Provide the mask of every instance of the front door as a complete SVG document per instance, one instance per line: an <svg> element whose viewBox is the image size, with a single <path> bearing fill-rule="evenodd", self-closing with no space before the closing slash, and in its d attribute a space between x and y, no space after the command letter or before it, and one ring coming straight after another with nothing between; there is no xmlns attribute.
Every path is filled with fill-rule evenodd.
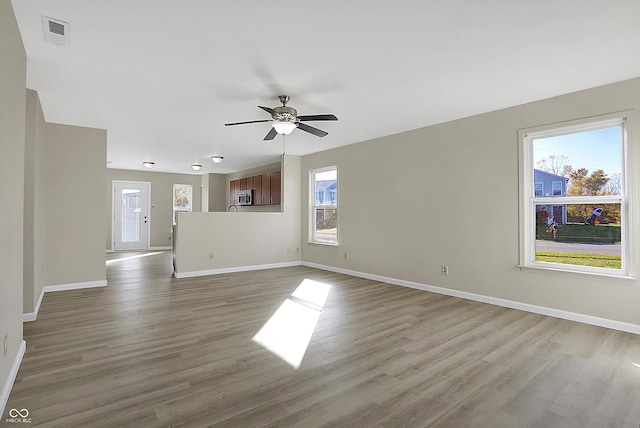
<svg viewBox="0 0 640 428"><path fill-rule="evenodd" d="M133 182L119 181L113 180L113 250L145 250L149 248L149 205L150 183L146 182Z"/></svg>

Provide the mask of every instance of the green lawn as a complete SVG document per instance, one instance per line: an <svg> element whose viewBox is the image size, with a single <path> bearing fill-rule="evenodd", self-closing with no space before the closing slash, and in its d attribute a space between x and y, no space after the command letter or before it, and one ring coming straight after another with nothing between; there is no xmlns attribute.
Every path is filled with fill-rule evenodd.
<svg viewBox="0 0 640 428"><path fill-rule="evenodd" d="M621 256L617 255L594 254L586 253L548 252L536 251L536 261L557 263L587 266L604 268L621 269Z"/></svg>

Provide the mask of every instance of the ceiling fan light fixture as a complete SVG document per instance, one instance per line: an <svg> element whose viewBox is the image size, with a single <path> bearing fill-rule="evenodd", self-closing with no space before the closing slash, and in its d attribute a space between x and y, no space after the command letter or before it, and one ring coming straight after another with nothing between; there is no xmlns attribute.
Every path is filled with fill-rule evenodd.
<svg viewBox="0 0 640 428"><path fill-rule="evenodd" d="M150 169L155 165L155 163L150 161L146 161L142 163L145 168Z"/></svg>
<svg viewBox="0 0 640 428"><path fill-rule="evenodd" d="M202 167L202 165L200 164L192 164L191 167L194 171L197 171L201 169Z"/></svg>
<svg viewBox="0 0 640 428"><path fill-rule="evenodd" d="M288 135L296 128L296 124L294 122L288 121L274 121L273 123L273 127L276 131L279 134L284 135Z"/></svg>
<svg viewBox="0 0 640 428"><path fill-rule="evenodd" d="M219 164L223 161L224 157L216 155L214 156L212 156L212 160L215 164Z"/></svg>

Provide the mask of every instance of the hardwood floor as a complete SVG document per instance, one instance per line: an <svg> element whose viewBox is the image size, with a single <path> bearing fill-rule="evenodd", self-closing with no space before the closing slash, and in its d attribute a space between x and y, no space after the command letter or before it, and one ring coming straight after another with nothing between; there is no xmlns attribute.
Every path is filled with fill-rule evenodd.
<svg viewBox="0 0 640 428"><path fill-rule="evenodd" d="M614 427L638 427L640 423L640 336L304 267L237 273L178 280L171 277L170 253L110 253L106 288L46 293L36 322L25 323L26 353L0 425L18 426L7 422L9 408L28 409L33 427L209 427ZM268 322L283 330L272 339L288 342L317 318L317 324L299 369L252 339ZM326 301L301 298L293 293L306 278L331 286ZM294 308L300 316L287 321L284 307Z"/></svg>

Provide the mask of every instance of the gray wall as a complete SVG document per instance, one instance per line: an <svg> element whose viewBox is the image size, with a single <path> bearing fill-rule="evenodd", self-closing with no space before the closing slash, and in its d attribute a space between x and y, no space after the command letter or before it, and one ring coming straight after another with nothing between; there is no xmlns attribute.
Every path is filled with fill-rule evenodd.
<svg viewBox="0 0 640 428"><path fill-rule="evenodd" d="M208 197L208 212L223 212L227 211L227 207L226 203L228 198L227 181L227 176L223 174L208 173L201 176L201 186L206 186Z"/></svg>
<svg viewBox="0 0 640 428"><path fill-rule="evenodd" d="M176 245L176 272L178 276L190 276L207 274L222 270L240 270L250 267L279 264L297 264L300 260L300 179L301 157L286 155L274 170L282 170L282 194L284 211L274 212L220 212L198 213L180 213L178 217ZM208 257L213 252L213 258Z"/></svg>
<svg viewBox="0 0 640 428"><path fill-rule="evenodd" d="M194 211L198 211L201 204L200 200L201 196L200 191L201 179L200 175L190 174L180 174L156 172L113 169L107 168L106 173L106 208L101 217L106 219L106 232L102 239L106 238L106 250L112 250L112 199L113 189L112 184L113 180L151 182L151 188L150 244L150 247L168 247L172 245L171 237L173 218L173 198L172 193L174 184L187 184L192 186L193 194L192 206ZM100 186L105 186L104 181Z"/></svg>
<svg viewBox="0 0 640 428"><path fill-rule="evenodd" d="M303 261L509 300L640 325L640 283L636 280L571 274L519 268L519 240L518 129L640 108L640 78L624 82L386 137L310 155L303 157L301 178L303 190L309 187L308 170L337 163L339 178L339 247L307 244L309 227L308 190L302 192L302 221ZM631 184L639 182L637 167L640 163L640 121L637 115L629 114ZM638 213L640 195L635 187L630 196L632 213ZM637 233L640 223L637 215L631 219L630 227ZM449 265L449 276L441 276L439 267L444 264ZM638 252L630 254L637 267L640 262ZM489 195L481 189L500 189Z"/></svg>
<svg viewBox="0 0 640 428"><path fill-rule="evenodd" d="M45 211L46 215L45 228L45 285L56 285L106 280L106 258L103 244L106 228L103 218L106 209L104 196L97 190L104 187L106 166L106 146L107 134L105 130L47 123L45 129Z"/></svg>
<svg viewBox="0 0 640 428"><path fill-rule="evenodd" d="M102 221L104 209L104 199L100 193L96 194L95 189L101 187L105 181L106 149L106 130L45 123L38 95L35 91L26 90L25 158L24 203L24 294L23 309L25 314L34 312L44 285L62 285L103 281L107 278L103 242L106 226Z"/></svg>
<svg viewBox="0 0 640 428"><path fill-rule="evenodd" d="M105 177L107 134L105 130L47 123L44 119L38 95L35 91L27 90L25 138L24 225L24 293L23 310L25 314L34 312L44 286L84 283L107 280L103 242L106 226L101 220L105 209L102 195L94 191L104 183Z"/></svg>
<svg viewBox="0 0 640 428"><path fill-rule="evenodd" d="M25 142L25 122L26 56L10 0L0 0L0 196L0 234L2 242L0 246L0 271L2 275L0 282L0 392L7 383L11 369L23 338L22 322L23 292L23 197ZM8 339L8 353L4 355L2 344L5 333ZM0 411L4 406L4 402L0 401Z"/></svg>
<svg viewBox="0 0 640 428"><path fill-rule="evenodd" d="M27 90L26 119L25 164L24 203L24 298L23 305L24 313L33 313L44 284L46 206L45 205L45 159L45 122L39 98L35 91Z"/></svg>

